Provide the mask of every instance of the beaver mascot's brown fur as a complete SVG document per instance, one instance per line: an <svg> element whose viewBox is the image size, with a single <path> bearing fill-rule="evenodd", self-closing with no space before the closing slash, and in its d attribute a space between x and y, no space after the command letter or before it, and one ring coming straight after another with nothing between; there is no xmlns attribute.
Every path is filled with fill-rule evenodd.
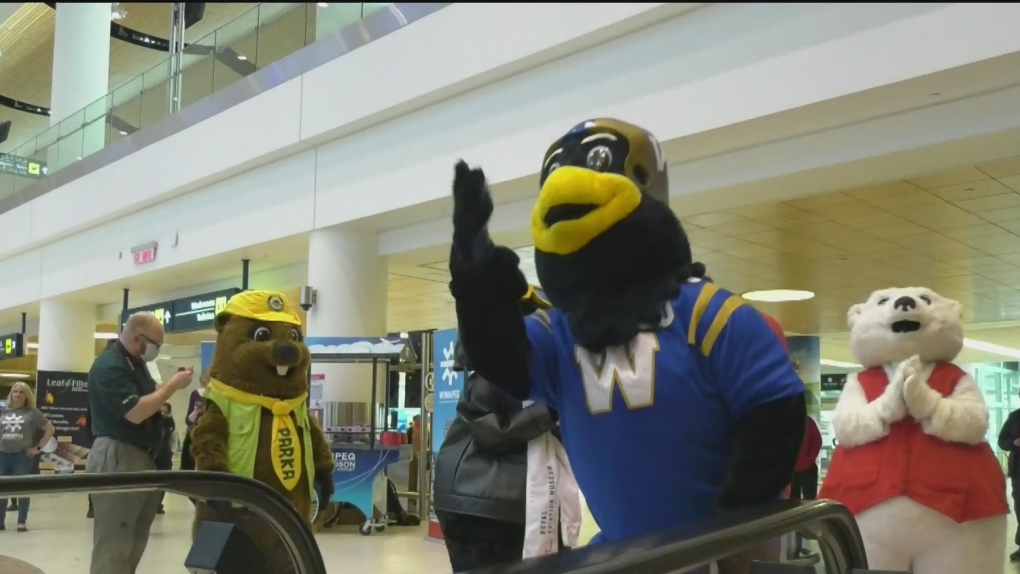
<svg viewBox="0 0 1020 574"><path fill-rule="evenodd" d="M267 484L285 496L306 520L311 520L313 483L320 489L320 504L325 503L333 491L332 475L334 464L331 448L315 418L309 416L307 407L309 352L304 342L300 318L292 311L281 294L267 291L246 291L233 296L216 318L217 342L205 396L206 410L193 430L191 450L198 470L228 472L251 477ZM293 569L289 555L279 544L279 538L271 528L249 510L214 502L197 504L194 527L206 520L236 523L265 552L272 572L285 572Z"/></svg>

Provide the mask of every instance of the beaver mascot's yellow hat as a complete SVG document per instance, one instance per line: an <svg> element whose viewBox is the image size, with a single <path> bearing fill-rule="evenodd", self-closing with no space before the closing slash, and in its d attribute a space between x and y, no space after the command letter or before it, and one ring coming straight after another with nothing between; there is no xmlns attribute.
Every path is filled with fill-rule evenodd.
<svg viewBox="0 0 1020 574"><path fill-rule="evenodd" d="M282 293L271 291L244 291L232 296L224 308L217 316L217 323L220 323L219 318L224 315L239 317L264 322L286 323L301 327L301 319L288 304Z"/></svg>

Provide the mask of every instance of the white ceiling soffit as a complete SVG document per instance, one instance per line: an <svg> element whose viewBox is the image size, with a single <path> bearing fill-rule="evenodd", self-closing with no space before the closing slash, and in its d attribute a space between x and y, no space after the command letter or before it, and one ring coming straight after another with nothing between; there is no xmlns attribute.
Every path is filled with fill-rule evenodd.
<svg viewBox="0 0 1020 574"><path fill-rule="evenodd" d="M25 3L0 3L0 25L2 25Z"/></svg>

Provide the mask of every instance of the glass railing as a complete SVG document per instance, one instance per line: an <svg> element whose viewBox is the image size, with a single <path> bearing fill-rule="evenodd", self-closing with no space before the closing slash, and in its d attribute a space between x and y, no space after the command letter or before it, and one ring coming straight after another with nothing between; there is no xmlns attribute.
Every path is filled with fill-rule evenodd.
<svg viewBox="0 0 1020 574"><path fill-rule="evenodd" d="M121 84L107 95L12 149L1 149L23 162L23 174L0 173L0 200L20 193L41 179L81 160L167 117L174 108L183 109L293 53L367 17L373 13L391 6L387 3L262 3L197 41L185 36L186 46L180 73L181 88L171 95L169 54L146 72ZM181 100L172 108L170 98Z"/></svg>
<svg viewBox="0 0 1020 574"><path fill-rule="evenodd" d="M710 574L791 574L809 572L816 574L844 574L869 571L862 539L853 516L845 507L831 501L785 502L715 518L693 527L658 533L626 542L588 547L483 570L508 574ZM211 520L200 525L190 550L182 560L190 572L261 572L267 558L263 551L274 547L285 552L275 552L267 559L286 560L265 571L304 574L325 574L327 570L312 531L284 497L262 483L228 474L190 471L11 477L0 479L0 499L22 496L44 497L64 493L88 493L96 495L151 493L161 490L204 501L218 501L232 516L226 523ZM235 523L242 533L260 532L258 542L228 532ZM272 539L265 539L264 529L252 530L252 518L267 527Z"/></svg>
<svg viewBox="0 0 1020 574"><path fill-rule="evenodd" d="M785 502L711 520L694 527L659 533L622 543L583 548L485 571L507 574L707 574L711 572L722 574L793 574L806 571L818 574L846 574L852 572L867 572L868 565L862 540L853 516L845 507L830 501Z"/></svg>
<svg viewBox="0 0 1020 574"><path fill-rule="evenodd" d="M226 574L241 572L252 574L291 572L295 574L326 574L326 568L312 531L287 499L263 483L226 473L183 471L148 471L140 472L3 477L0 481L0 499L31 497L36 499L71 493L90 494L97 505L123 503L131 496L158 496L159 490L217 504L218 512L229 514L226 521L210 520L202 522L195 531L195 542L182 560L187 571ZM99 501L98 496L123 497Z"/></svg>

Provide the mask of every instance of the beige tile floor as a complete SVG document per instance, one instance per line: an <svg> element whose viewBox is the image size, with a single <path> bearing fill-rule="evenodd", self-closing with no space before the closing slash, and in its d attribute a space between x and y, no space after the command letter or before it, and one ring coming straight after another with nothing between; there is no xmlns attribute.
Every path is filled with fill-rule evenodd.
<svg viewBox="0 0 1020 574"><path fill-rule="evenodd" d="M92 522L84 517L88 502L84 495L56 495L47 497L33 497L28 533L19 533L9 530L0 533L0 553L32 564L46 574L88 574L91 548ZM327 567L331 564L343 565L342 570L355 570L393 574L426 574L451 572L443 545L424 541L424 530L413 528L397 528L367 537L362 536L354 529L341 528L317 536ZM153 527L149 545L138 571L147 574L180 574L184 572L183 561L190 546L191 503L185 499L170 495L167 501L167 514L158 517ZM14 517L10 515L7 526L13 526ZM2 574L16 574L5 570Z"/></svg>
<svg viewBox="0 0 1020 574"><path fill-rule="evenodd" d="M34 498L27 534L11 530L0 532L0 574L87 574L91 549L91 521L84 517L87 506L86 496L69 494ZM327 567L334 565L337 571L381 572L385 574L445 574L451 572L443 545L424 540L424 526L420 528L392 528L384 533L363 537L353 528L341 528L316 535ZM180 574L185 571L182 565L190 544L191 504L185 499L169 494L167 502L167 514L158 517L153 527L149 546L139 570L145 574ZM586 513L581 540L586 542L597 532L593 522ZM1009 565L1004 574L1019 574L1020 568ZM39 570L26 568L17 562L28 563ZM8 525L13 526L16 518L9 515ZM1010 534L1016 523L1011 516Z"/></svg>
<svg viewBox="0 0 1020 574"><path fill-rule="evenodd" d="M33 498L27 533L18 533L12 530L17 517L8 515L8 525L12 529L0 533L0 574L38 574L32 570L5 563L4 556L31 564L46 574L88 574L92 532L91 521L85 518L87 500L84 495L65 494ZM445 574L451 572L445 549L441 544L426 541L424 526L420 528L392 528L384 532L365 537L358 534L356 529L345 527L318 534L317 539L327 567L336 563L338 571L377 572L388 574ZM166 515L156 517L149 544L139 571L145 574L180 574L185 571L182 565L190 545L191 505L185 498L168 495ZM581 538L586 542L595 532L592 519L587 518Z"/></svg>

